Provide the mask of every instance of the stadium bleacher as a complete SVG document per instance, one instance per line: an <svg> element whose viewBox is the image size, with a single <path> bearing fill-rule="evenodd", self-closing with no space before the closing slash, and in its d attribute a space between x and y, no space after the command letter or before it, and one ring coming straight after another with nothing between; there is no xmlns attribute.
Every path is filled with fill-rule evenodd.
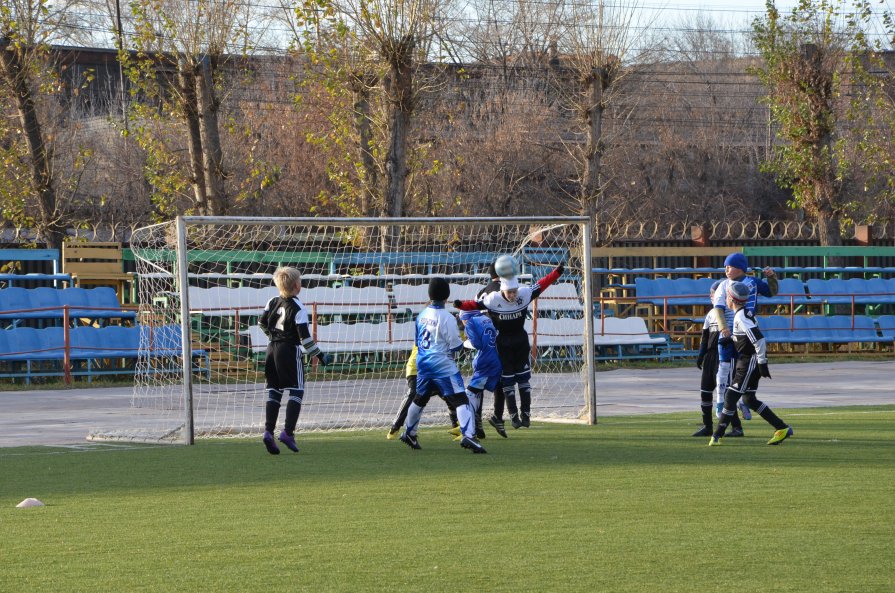
<svg viewBox="0 0 895 593"><path fill-rule="evenodd" d="M60 289L48 287L41 287L29 289L18 287L0 289L0 320L9 320L14 327L24 320L63 320L67 306L70 319L84 318L94 320L124 319L131 320L136 317L136 312L122 308L114 289L107 287L99 287L87 289L77 287Z"/></svg>
<svg viewBox="0 0 895 593"><path fill-rule="evenodd" d="M52 327L40 329L20 327L0 331L0 378L24 378L27 385L35 377L83 376L90 380L96 376L114 374L132 374L135 368L124 361L133 361L142 356L159 361L170 360L170 364L152 364L152 372L179 372L181 367L177 360L181 355L181 329L178 324L158 327L142 326L125 327L121 326L96 327L90 326L73 327L69 333L69 344L65 340L65 327ZM194 360L194 371L208 375L210 369L208 352L195 348L192 353ZM63 368L66 358L73 362L70 369Z"/></svg>

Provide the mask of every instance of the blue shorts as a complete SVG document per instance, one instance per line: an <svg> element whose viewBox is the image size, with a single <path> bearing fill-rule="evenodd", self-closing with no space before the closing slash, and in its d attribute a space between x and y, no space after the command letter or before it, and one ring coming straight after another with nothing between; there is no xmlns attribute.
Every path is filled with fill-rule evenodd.
<svg viewBox="0 0 895 593"><path fill-rule="evenodd" d="M730 362L736 358L736 348L735 344L731 340L731 342L724 344L718 343L719 358L719 362Z"/></svg>
<svg viewBox="0 0 895 593"><path fill-rule="evenodd" d="M469 381L468 386L472 388L494 392L501 380L501 375L500 371L490 374L483 373L476 369Z"/></svg>
<svg viewBox="0 0 895 593"><path fill-rule="evenodd" d="M417 375L417 394L421 396L427 396L435 394L445 397L457 394L465 394L465 388L462 376L459 371L453 375L445 377L433 378L425 377L422 375Z"/></svg>

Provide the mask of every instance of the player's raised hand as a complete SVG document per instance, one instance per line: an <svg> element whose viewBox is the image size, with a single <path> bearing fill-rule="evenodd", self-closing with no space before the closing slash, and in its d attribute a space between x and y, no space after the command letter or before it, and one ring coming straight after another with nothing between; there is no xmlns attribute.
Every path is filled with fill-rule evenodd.
<svg viewBox="0 0 895 593"><path fill-rule="evenodd" d="M768 278L769 277L774 277L776 274L772 267L764 267L762 271L764 277Z"/></svg>
<svg viewBox="0 0 895 593"><path fill-rule="evenodd" d="M556 272L560 275L564 274L565 267L563 262L560 262L555 269Z"/></svg>

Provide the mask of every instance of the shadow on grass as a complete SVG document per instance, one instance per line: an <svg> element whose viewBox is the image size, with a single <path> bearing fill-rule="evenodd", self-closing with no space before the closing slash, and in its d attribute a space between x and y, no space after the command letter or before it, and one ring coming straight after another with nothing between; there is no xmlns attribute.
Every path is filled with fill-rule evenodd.
<svg viewBox="0 0 895 593"><path fill-rule="evenodd" d="M721 447L708 448L706 438L691 438L694 414L675 414L602 419L597 426L561 425L535 423L532 428L512 431L506 440L490 432L483 443L490 453L476 456L460 448L445 429L427 429L420 433L421 451L413 451L399 441L386 441L383 431L299 435L300 453L294 454L284 448L279 456L268 455L259 439L201 441L194 447L145 446L130 448L88 448L80 450L44 448L6 449L0 456L0 497L117 492L287 484L297 487L345 483L416 480L449 474L459 480L524 480L529 474L614 471L626 467L637 469L671 466L738 467L821 468L833 471L851 466L891 468L895 460L895 451L889 437L895 406L828 409L830 413L799 416L794 437L776 448L765 445L773 430L759 419L745 423L746 439L726 439Z"/></svg>

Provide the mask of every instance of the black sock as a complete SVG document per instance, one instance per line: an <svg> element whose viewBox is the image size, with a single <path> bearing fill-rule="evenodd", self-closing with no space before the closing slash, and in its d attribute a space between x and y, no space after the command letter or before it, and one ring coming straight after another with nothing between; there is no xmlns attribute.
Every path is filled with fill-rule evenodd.
<svg viewBox="0 0 895 593"><path fill-rule="evenodd" d="M514 386L504 386L504 391L506 408L510 415L511 416L518 416L518 410L515 397L515 390Z"/></svg>
<svg viewBox="0 0 895 593"><path fill-rule="evenodd" d="M532 398L531 395L531 391L530 387L520 387L519 389L521 413L526 416L530 416Z"/></svg>
<svg viewBox="0 0 895 593"><path fill-rule="evenodd" d="M769 407L765 406L764 405L764 409L760 412L760 416L777 430L786 429L788 425L781 420Z"/></svg>
<svg viewBox="0 0 895 593"><path fill-rule="evenodd" d="M505 398L502 386L498 385L494 393L494 415L498 421L502 422L503 418L505 402Z"/></svg>
<svg viewBox="0 0 895 593"><path fill-rule="evenodd" d="M278 416L281 403L282 393L276 390L270 389L268 391L268 399L265 406L265 431L273 433L275 430Z"/></svg>
<svg viewBox="0 0 895 593"><path fill-rule="evenodd" d="M298 424L298 415L301 414L301 405L302 393L299 391L294 391L289 394L289 401L286 402L286 434L290 435L295 434L295 425Z"/></svg>
<svg viewBox="0 0 895 593"><path fill-rule="evenodd" d="M713 425L713 418L714 406L710 401L709 403L702 403L701 405L702 419L703 425L710 429Z"/></svg>
<svg viewBox="0 0 895 593"><path fill-rule="evenodd" d="M715 429L713 434L713 438L718 439L722 438L732 417L724 413L723 412L719 421L718 425Z"/></svg>

